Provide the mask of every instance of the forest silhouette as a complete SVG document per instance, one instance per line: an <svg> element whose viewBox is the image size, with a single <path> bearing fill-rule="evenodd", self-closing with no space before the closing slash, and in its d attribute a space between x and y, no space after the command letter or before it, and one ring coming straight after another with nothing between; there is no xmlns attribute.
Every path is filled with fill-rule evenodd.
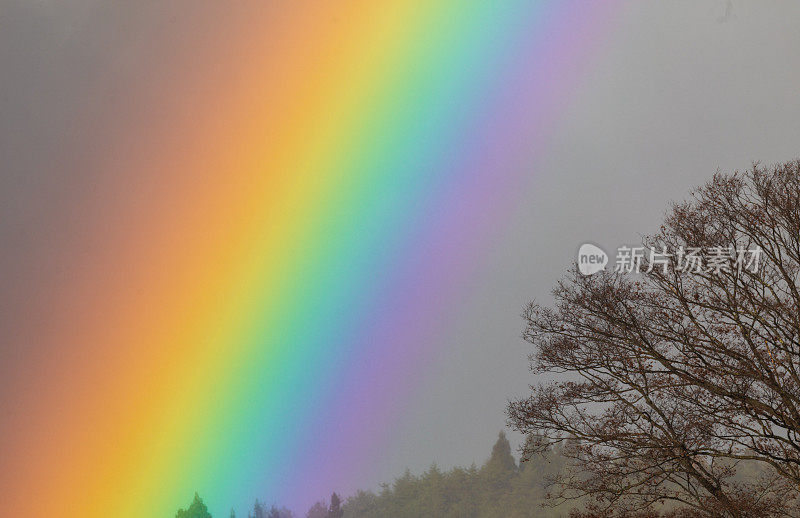
<svg viewBox="0 0 800 518"><path fill-rule="evenodd" d="M564 468L566 459L562 456L560 447L555 447L545 454L520 463L514 457L511 446L505 434L501 431L487 460L482 466L458 467L444 471L433 465L421 475L415 475L407 471L391 483L382 484L378 491L361 490L343 500L334 492L329 501L322 500L316 503L304 514L296 514L286 508L275 505L268 507L257 500L246 516L250 518L330 518L427 517L540 517L544 518L566 516L576 504L572 502L547 504L546 496L549 484ZM178 511L176 518L212 518L201 499L197 494L188 509ZM236 516L232 510L230 517Z"/></svg>

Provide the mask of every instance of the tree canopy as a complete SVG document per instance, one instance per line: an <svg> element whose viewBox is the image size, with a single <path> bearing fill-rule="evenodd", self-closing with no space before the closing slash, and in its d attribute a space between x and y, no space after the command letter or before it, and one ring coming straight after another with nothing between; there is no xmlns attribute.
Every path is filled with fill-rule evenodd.
<svg viewBox="0 0 800 518"><path fill-rule="evenodd" d="M800 161L767 168L756 165L746 173L718 174L706 185L694 191L689 201L673 205L658 233L644 239L641 248L660 251L642 256L638 275L618 270L584 276L574 268L554 289L555 306L545 307L532 303L523 314L528 324L523 337L533 345L532 370L551 379L537 383L531 396L509 404L510 421L518 430L535 438L526 446L526 457L544 451L570 437L581 441L565 451L573 465L559 481L563 498L579 495L592 496L590 510L606 516L648 512L665 500L697 516L780 516L797 510L795 502L800 476ZM759 463L758 476L743 481L735 475L751 462ZM743 251L756 251L761 262L742 264ZM689 250L694 251L698 263L686 268Z"/></svg>
<svg viewBox="0 0 800 518"><path fill-rule="evenodd" d="M181 509L177 511L176 518L211 518L211 515L208 511L207 507L197 493L195 492L193 500L189 507L185 510Z"/></svg>

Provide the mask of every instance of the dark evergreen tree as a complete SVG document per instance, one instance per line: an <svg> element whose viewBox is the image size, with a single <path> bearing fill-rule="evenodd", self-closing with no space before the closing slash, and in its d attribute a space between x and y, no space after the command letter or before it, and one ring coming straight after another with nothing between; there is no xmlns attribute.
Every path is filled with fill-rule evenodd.
<svg viewBox="0 0 800 518"><path fill-rule="evenodd" d="M482 514L493 516L500 515L503 496L509 493L511 489L511 483L517 472L516 462L511 452L510 444L502 430L492 449L491 456L481 470L481 476L482 480L481 489L483 493L482 500L484 502Z"/></svg>
<svg viewBox="0 0 800 518"><path fill-rule="evenodd" d="M181 509L176 513L176 518L212 518L208 511L207 507L197 493L195 493L194 498L190 506L185 510Z"/></svg>
<svg viewBox="0 0 800 518"><path fill-rule="evenodd" d="M267 518L267 512L265 508L258 499L256 499L253 510L252 515L251 513L250 518Z"/></svg>
<svg viewBox="0 0 800 518"><path fill-rule="evenodd" d="M331 496L330 506L328 513L328 518L342 518L344 515L343 511L341 507L341 501L339 496L334 492Z"/></svg>
<svg viewBox="0 0 800 518"><path fill-rule="evenodd" d="M486 467L489 469L495 469L500 472L509 473L515 471L517 467L516 461L511 452L511 447L504 431L500 431L497 440L492 448L492 452Z"/></svg>

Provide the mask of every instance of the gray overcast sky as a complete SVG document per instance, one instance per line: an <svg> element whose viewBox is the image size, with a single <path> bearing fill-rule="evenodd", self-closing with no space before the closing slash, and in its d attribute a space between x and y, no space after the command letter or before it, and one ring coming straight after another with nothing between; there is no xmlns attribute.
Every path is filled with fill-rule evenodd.
<svg viewBox="0 0 800 518"><path fill-rule="evenodd" d="M572 99L543 162L537 163L528 203L516 214L514 227L504 237L485 275L476 275L486 282L473 290L481 295L471 302L471 318L464 318L457 335L447 337L446 357L423 388L403 434L403 447L395 451L387 475L408 466L418 471L433 459L445 466L483 462L498 431L505 422L504 405L508 398L524 395L532 379L525 360L530 348L519 338L522 330L521 309L530 300L548 301L550 290L585 241L595 242L611 253L618 245L638 243L640 235L656 231L670 201L683 199L690 188L708 180L718 168L724 171L747 168L754 159L768 163L800 157L800 32L795 27L800 18L800 2L732 2L731 14L725 21L726 1L684 1L628 2L611 25L616 29L596 52L589 73Z"/></svg>
<svg viewBox="0 0 800 518"><path fill-rule="evenodd" d="M728 11L724 0L628 2L616 12L612 34L605 36L558 124L545 156L536 162L527 203L515 213L513 226L505 231L494 254L469 290L468 315L453 334L439 337L440 360L409 404L397 447L376 465L374 482L391 479L405 468L420 472L434 460L444 467L482 462L505 421L504 410L507 399L524 395L531 380L526 359L529 349L519 338L522 326L520 310L531 299L547 301L551 287L568 266L581 242L592 241L609 250L656 229L669 201L683 198L691 187L706 181L718 168L724 171L747 167L754 159L769 163L800 156L800 1L733 1ZM48 158L57 154L71 119L86 103L86 90L109 68L123 77L125 61L137 50L131 46L131 30L176 14L188 4L179 2L168 8L153 2L127 2L114 5L88 0L67 2L0 0L0 223L0 235L6 247L27 246L23 221L40 217L32 200L47 197L49 206L57 205L61 188L80 188L81 179L46 167ZM24 267L13 254L0 254L0 287L11 292Z"/></svg>

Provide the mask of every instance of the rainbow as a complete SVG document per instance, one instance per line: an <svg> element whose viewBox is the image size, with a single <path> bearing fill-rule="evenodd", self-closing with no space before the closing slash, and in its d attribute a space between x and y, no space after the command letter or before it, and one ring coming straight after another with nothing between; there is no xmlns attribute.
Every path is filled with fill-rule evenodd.
<svg viewBox="0 0 800 518"><path fill-rule="evenodd" d="M6 414L0 434L4 470L0 475L0 514L11 516L172 516L198 490L215 516L225 516L233 504L240 513L257 495L300 508L336 490L350 490L355 475L379 460L403 414L403 399L435 355L425 340L451 323L464 282L492 247L534 176L533 166L617 8L608 2L554 1L455 2L410 0L393 2L278 2L209 6L186 14L193 29L176 37L168 25L153 27L137 38L135 54L149 59L120 64L114 79L97 83L73 124L74 132L60 162L66 171L81 171L81 194L61 204L31 232L47 232L47 247L29 253L47 259L25 302L12 310L16 326L7 335L19 352L10 358L1 398Z"/></svg>

